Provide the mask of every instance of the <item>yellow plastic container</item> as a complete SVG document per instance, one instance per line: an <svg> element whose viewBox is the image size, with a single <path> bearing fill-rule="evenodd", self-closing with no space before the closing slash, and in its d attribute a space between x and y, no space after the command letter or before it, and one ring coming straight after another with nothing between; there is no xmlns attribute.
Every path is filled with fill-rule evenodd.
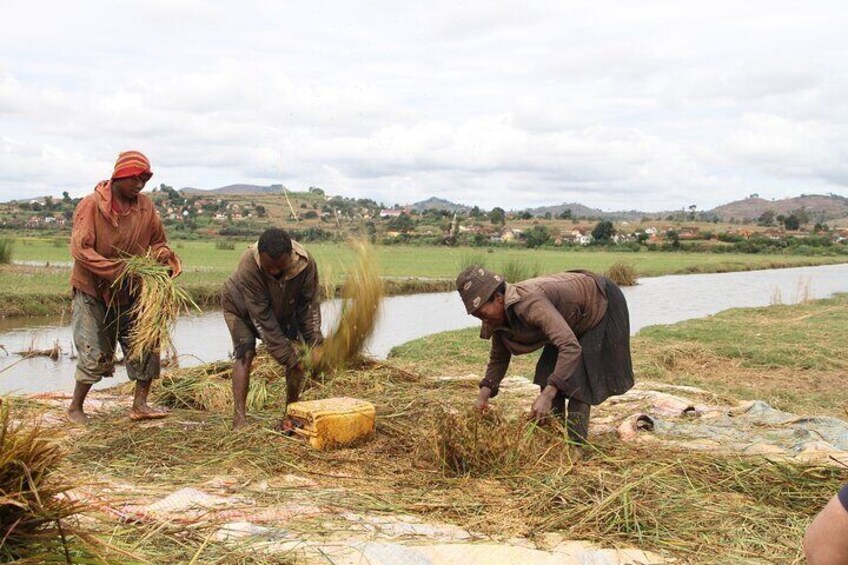
<svg viewBox="0 0 848 565"><path fill-rule="evenodd" d="M365 441L371 437L375 430L375 407L369 402L349 397L338 397L312 401L297 402L289 405L287 411L287 417L293 420L300 426L294 429L295 433L308 439L311 446L318 450L327 450L354 445Z"/></svg>

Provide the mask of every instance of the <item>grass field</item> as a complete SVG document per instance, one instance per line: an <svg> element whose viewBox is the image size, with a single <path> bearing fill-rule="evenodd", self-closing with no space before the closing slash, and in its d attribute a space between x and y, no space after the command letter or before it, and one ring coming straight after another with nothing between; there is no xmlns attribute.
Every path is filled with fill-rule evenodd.
<svg viewBox="0 0 848 565"><path fill-rule="evenodd" d="M479 249L438 247L377 246L382 277L397 280L413 278L451 281L460 269L472 258L497 271L510 261L521 261L542 274L577 268L604 273L613 263L624 262L633 266L641 277L677 273L720 272L838 263L847 261L845 257L816 257L784 255L723 254L645 252L636 253L583 250L484 248ZM48 239L22 238L15 242L13 259L28 265L0 266L0 315L39 315L57 312L56 306L67 302L70 254L65 238ZM220 285L233 271L241 254L250 242L236 241L233 249L217 249L215 240L191 241L176 240L171 243L183 262L184 272L180 281L200 303L215 302ZM308 250L315 256L324 277L338 283L354 256L345 244L307 244ZM387 290L396 293L433 290L449 290L450 283L435 287L426 280Z"/></svg>

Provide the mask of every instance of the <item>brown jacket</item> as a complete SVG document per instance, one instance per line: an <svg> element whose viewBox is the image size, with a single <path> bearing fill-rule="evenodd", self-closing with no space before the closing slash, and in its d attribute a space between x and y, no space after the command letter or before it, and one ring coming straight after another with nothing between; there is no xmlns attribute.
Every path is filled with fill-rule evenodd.
<svg viewBox="0 0 848 565"><path fill-rule="evenodd" d="M271 355L282 365L290 367L296 363L297 356L287 330L294 324L307 343L314 345L322 343L319 284L317 264L301 245L292 240L292 252L293 260L291 268L278 280L261 270L257 244L252 245L243 253L235 273L225 282L222 297L222 305L225 310L253 323Z"/></svg>
<svg viewBox="0 0 848 565"><path fill-rule="evenodd" d="M529 353L549 344L556 346L558 353L555 369L547 381L562 391L564 382L572 375L581 359L581 348L579 338L603 319L607 309L607 300L598 281L592 274L580 272L565 272L506 285L505 298L506 321L503 327L490 327L484 323L480 338L491 339L490 357L485 377L479 385L491 388L494 397L508 368L512 355Z"/></svg>
<svg viewBox="0 0 848 565"><path fill-rule="evenodd" d="M144 255L150 248L163 264L175 254L168 246L161 220L151 200L145 194L139 194L136 200L126 212L119 214L112 211L111 181L102 181L95 188L93 193L87 196L77 205L74 213L70 249L74 262L70 281L73 288L95 297L99 297L108 303L113 301L112 284L124 268L120 258L127 255ZM116 303L125 304L129 298L124 291L114 297Z"/></svg>

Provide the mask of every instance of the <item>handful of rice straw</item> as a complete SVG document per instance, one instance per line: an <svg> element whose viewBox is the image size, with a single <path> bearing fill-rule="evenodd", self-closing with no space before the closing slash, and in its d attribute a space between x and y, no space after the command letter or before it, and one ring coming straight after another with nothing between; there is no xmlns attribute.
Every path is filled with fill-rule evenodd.
<svg viewBox="0 0 848 565"><path fill-rule="evenodd" d="M112 285L113 288L125 287L135 299L131 306L130 315L133 320L133 325L129 335L130 345L128 359L139 362L146 353L168 350L172 346L171 335L178 314L184 309L187 313L190 307L201 310L187 293L176 285L170 274L169 267L160 263L149 249L146 255L131 256L124 259L125 269Z"/></svg>
<svg viewBox="0 0 848 565"><path fill-rule="evenodd" d="M342 289L341 312L337 326L327 337L316 353L314 366L308 367L316 372L327 372L343 368L360 354L364 345L374 330L383 293L383 285L380 277L378 263L373 249L367 242L351 240L356 258L353 268L347 275Z"/></svg>

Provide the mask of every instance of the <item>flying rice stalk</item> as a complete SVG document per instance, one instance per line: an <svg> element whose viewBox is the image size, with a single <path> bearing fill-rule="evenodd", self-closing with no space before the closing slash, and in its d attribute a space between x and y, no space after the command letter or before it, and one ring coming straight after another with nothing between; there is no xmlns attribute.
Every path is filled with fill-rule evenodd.
<svg viewBox="0 0 848 565"><path fill-rule="evenodd" d="M131 256L122 259L126 267L112 285L113 289L126 288L135 299L130 308L129 314L133 322L129 335L130 347L127 358L134 361L141 361L145 354L167 350L172 347L171 334L177 317L181 310L188 312L190 306L199 311L201 310L186 292L175 284L168 266L161 264L155 257L151 249L145 255Z"/></svg>
<svg viewBox="0 0 848 565"><path fill-rule="evenodd" d="M337 326L327 337L321 347L317 350L313 366L309 367L315 372L331 372L343 368L359 356L366 342L374 330L383 293L383 286L376 257L372 247L365 241L351 241L356 258L353 268L347 275L342 289L341 312Z"/></svg>

